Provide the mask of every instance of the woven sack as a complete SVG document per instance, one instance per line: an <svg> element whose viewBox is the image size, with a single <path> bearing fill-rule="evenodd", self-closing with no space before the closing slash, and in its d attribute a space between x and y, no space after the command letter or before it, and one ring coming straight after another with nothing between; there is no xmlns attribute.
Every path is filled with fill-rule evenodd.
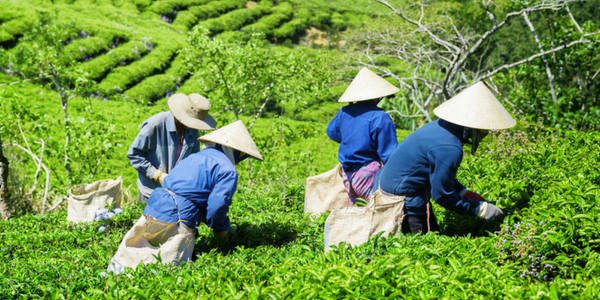
<svg viewBox="0 0 600 300"><path fill-rule="evenodd" d="M160 221L150 216L142 216L125 235L116 253L111 260L107 268L109 272L121 273L127 268L135 269L140 263L145 264L149 264L159 262L165 264L171 264L176 266L183 262L188 261L193 253L195 237L195 231L181 222L168 223Z"/></svg>
<svg viewBox="0 0 600 300"><path fill-rule="evenodd" d="M122 178L118 176L117 180L109 179L100 180L89 184L74 185L68 193L68 209L67 220L73 222L89 222L94 220L96 211L107 206L121 207L122 199Z"/></svg>
<svg viewBox="0 0 600 300"><path fill-rule="evenodd" d="M306 184L304 204L304 213L318 214L335 209L349 206L349 199L343 183L342 174L342 165L339 164L331 170L321 174L308 177L306 180Z"/></svg>
<svg viewBox="0 0 600 300"><path fill-rule="evenodd" d="M358 246L368 241L368 239L381 233L384 238L391 234L397 236L401 233L401 228L404 217L404 212L405 196L392 195L378 190L370 197L369 201L365 207L349 207L333 210L326 220L325 224L324 237L325 252L329 251L331 247L343 242L351 246Z"/></svg>

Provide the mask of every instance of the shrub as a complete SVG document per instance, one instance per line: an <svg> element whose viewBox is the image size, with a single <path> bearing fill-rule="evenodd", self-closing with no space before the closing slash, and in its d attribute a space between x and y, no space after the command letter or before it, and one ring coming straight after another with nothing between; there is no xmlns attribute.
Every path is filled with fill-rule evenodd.
<svg viewBox="0 0 600 300"><path fill-rule="evenodd" d="M162 97L167 97L172 93L177 90L180 84L189 77L191 70L189 65L185 64L183 55L177 55L174 59L169 68L165 73L148 77L130 89L123 94L138 103L151 103Z"/></svg>
<svg viewBox="0 0 600 300"><path fill-rule="evenodd" d="M104 55L95 58L89 61L84 63L79 66L84 72L88 73L89 78L95 80L101 80L114 68L126 65L138 59L149 52L153 46L149 41L131 41L111 50Z"/></svg>
<svg viewBox="0 0 600 300"><path fill-rule="evenodd" d="M273 37L278 41L282 41L286 39L294 39L304 31L308 26L309 18L311 14L309 10L303 8L296 11L292 20L287 22L283 24L278 28L273 31Z"/></svg>
<svg viewBox="0 0 600 300"><path fill-rule="evenodd" d="M179 14L175 19L173 23L174 26L185 29L186 30L192 28L195 23L199 20L203 20L209 18L218 16L223 13L230 10L243 7L246 1L242 0L222 0L220 1L215 1L208 3L204 5L196 6L189 7L187 13L183 15Z"/></svg>
<svg viewBox="0 0 600 300"><path fill-rule="evenodd" d="M203 5L211 1L209 0L160 0L152 3L152 5L147 9L158 14L163 15L171 15L176 10L181 10L187 8L191 6Z"/></svg>
<svg viewBox="0 0 600 300"><path fill-rule="evenodd" d="M89 61L95 56L108 51L109 49L117 47L121 42L126 41L123 37L101 34L103 35L92 36L82 39L75 40L64 47L65 55L71 59L77 61Z"/></svg>
<svg viewBox="0 0 600 300"><path fill-rule="evenodd" d="M230 31L235 30L241 27L245 24L255 19L266 12L272 6L272 2L268 1L261 1L259 5L251 8L243 8L229 12L218 17L198 23L197 26L201 26L207 28L211 34L219 33L225 31Z"/></svg>
<svg viewBox="0 0 600 300"><path fill-rule="evenodd" d="M251 33L264 33L267 38L271 37L275 28L285 21L291 18L293 14L293 9L292 5L288 2L282 2L276 7L272 9L272 14L265 16L261 18L256 22L252 24L245 26L241 29L242 32Z"/></svg>
<svg viewBox="0 0 600 300"><path fill-rule="evenodd" d="M160 45L156 47L147 55L142 59L134 62L127 66L120 67L116 68L98 85L99 91L102 95L107 96L123 92L132 86L138 83L147 77L161 72L167 68L170 64L172 59L180 45L174 43L170 44Z"/></svg>

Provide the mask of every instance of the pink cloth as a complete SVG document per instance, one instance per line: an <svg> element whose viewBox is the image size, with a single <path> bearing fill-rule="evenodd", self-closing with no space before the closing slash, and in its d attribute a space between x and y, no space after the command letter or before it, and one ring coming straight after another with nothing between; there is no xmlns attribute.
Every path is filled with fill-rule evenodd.
<svg viewBox="0 0 600 300"><path fill-rule="evenodd" d="M366 201L373 192L373 184L375 176L382 166L381 162L373 161L352 172L347 173L343 170L342 177L344 185L349 197L349 205L354 205L357 201L360 197Z"/></svg>

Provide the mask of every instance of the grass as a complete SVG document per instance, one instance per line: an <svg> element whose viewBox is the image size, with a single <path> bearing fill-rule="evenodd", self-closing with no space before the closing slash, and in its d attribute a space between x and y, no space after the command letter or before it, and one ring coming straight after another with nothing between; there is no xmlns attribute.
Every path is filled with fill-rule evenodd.
<svg viewBox="0 0 600 300"><path fill-rule="evenodd" d="M128 200L123 214L110 221L100 221L78 226L67 223L65 210L45 215L25 215L0 223L1 267L0 297L5 298L35 297L54 298L69 297L86 298L137 298L154 297L280 298L299 297L315 298L376 298L387 297L485 299L492 298L596 298L600 292L595 274L600 271L596 248L600 236L596 224L599 215L595 203L600 199L597 176L600 171L594 162L600 154L594 150L600 138L597 133L568 132L563 136L548 135L543 130L534 140L520 131L488 137L476 156L466 155L458 175L463 183L504 208L509 214L502 224L492 225L453 214L436 205L436 213L442 226L442 234L410 235L384 240L372 240L364 246L322 253L322 225L326 216L312 218L303 214L304 178L331 169L337 162L337 145L323 134L328 121L336 113L339 103L326 103L321 110L311 110L316 121L299 121L286 118L260 119L250 131L265 158L264 162L252 161L252 169L243 162L239 167L239 185L229 215L240 234L233 244L219 246L208 228L200 226L193 261L177 268L150 264L124 276L100 276L125 233L142 212L143 205L133 204L136 174L124 157L128 145L137 132L137 125L148 116L167 107L161 99L153 108L117 101L102 101L92 104L103 119L89 122L107 122L119 126L112 134L113 154L101 164L98 178L123 176ZM54 93L28 83L1 90L3 114L10 117L1 122L0 131L3 136L14 136L14 115L20 99L26 99L20 118L27 136L33 142L40 134L60 140L59 105ZM507 236L491 234L494 228L519 224L532 219L544 221L530 248L545 252L547 262L555 265L561 271L548 281L518 276L529 263L513 258L513 252L500 251L498 243ZM86 105L86 99L73 99L73 120L85 115L80 108ZM233 115L218 112L215 116L221 125L233 121ZM61 157L50 152L46 162L60 166ZM578 161L565 164L565 152L577 157ZM513 237L525 240L527 233L515 232ZM46 131L32 130L41 124L57 124L39 127ZM104 233L97 230L100 225L108 226ZM399 140L409 132L398 131ZM3 76L1 81L14 81L11 77ZM244 117L244 123L249 124L252 118ZM62 182L53 177L53 185Z"/></svg>
<svg viewBox="0 0 600 300"><path fill-rule="evenodd" d="M165 96L181 85L178 92L199 92L209 97L214 105L211 113L222 126L234 120L232 113L218 110L225 105L217 86L209 84L201 66L185 67L177 51L186 46L185 32L199 22L213 24L218 37L246 38L247 32L256 30L271 35L274 41L296 40L310 25L333 31L360 25L388 11L372 1L313 0L281 2L250 16L242 1L162 0L59 0L54 4L40 0L1 2L8 8L0 10L0 43L9 50L40 12L57 13L58 19L73 23L93 36L74 40L66 47L81 59L94 56L90 61L78 63L108 96L108 100L74 97L69 100L74 184L123 176L126 204L124 213L111 220L79 225L67 224L65 208L45 215L20 214L0 223L0 298L330 298L435 298L486 299L492 298L573 299L599 298L600 206L598 132L561 132L545 129L515 130L487 137L475 156L467 153L457 175L462 183L502 207L508 214L501 224L491 224L452 213L434 204L442 230L441 234L409 235L387 239L374 239L360 247L323 253L322 230L326 215L314 218L302 214L305 177L331 169L337 162L337 145L326 137L324 128L342 105L335 101L358 70L346 65L357 58L355 53L297 47L270 46L274 52L301 51L332 61L322 66L337 70L333 83L310 100L303 94L281 102L288 111L281 117L260 118L250 131L266 161L239 164L239 183L229 215L240 234L232 244L218 244L209 228L200 226L193 261L177 268L158 265L143 266L125 276L101 276L126 231L141 214L144 206L135 202L137 175L125 157L143 119L167 109ZM39 154L41 138L45 144L44 160L51 170L51 203L58 201L69 190L63 164L65 130L62 126L62 111L56 93L29 82L0 87L0 135L11 164L10 183L17 197L30 187L36 167L25 153L8 144L23 143L19 125L34 151ZM404 63L393 60L376 61L402 74ZM239 14L250 18L220 24L226 17ZM0 84L20 80L0 73ZM39 209L41 192L33 194L34 208ZM161 20L177 10L173 25ZM110 50L116 36L123 42ZM247 126L253 117L241 116ZM97 231L100 225L108 226L105 232ZM409 132L398 131L399 140Z"/></svg>

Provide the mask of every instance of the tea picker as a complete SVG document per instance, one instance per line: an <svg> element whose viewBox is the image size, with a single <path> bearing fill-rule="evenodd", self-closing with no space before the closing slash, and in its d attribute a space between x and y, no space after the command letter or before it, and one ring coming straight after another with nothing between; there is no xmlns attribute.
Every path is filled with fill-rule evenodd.
<svg viewBox="0 0 600 300"><path fill-rule="evenodd" d="M209 100L199 94L186 95L181 93L177 93L169 97L167 103L170 110L159 113L144 121L140 127L140 131L128 150L127 155L131 164L139 174L137 184L139 192L138 200L145 203L155 188L162 186L164 179L168 174L179 162L190 154L198 152L200 148L198 140L199 134L198 130L206 131L214 129L216 122L208 113L210 106Z"/></svg>
<svg viewBox="0 0 600 300"><path fill-rule="evenodd" d="M375 73L366 68L362 68L350 84L338 101L349 105L342 107L328 125L327 134L331 139L339 143L338 159L342 166L342 176L344 185L349 198L349 205L355 204L359 198L368 199L372 192L373 182L375 175L387 160L397 145L396 128L391 118L387 113L377 106L378 102L385 97L397 93L399 89Z"/></svg>
<svg viewBox="0 0 600 300"><path fill-rule="evenodd" d="M487 135L488 130L496 130L509 128L515 125L515 121L491 92L484 83L479 82L462 91L436 108L434 112L440 119L430 123L415 131L400 143L374 180L380 194L395 196L405 196L405 216L402 225L402 231L406 233L426 232L439 229L429 201L430 197L443 207L461 214L475 216L489 221L503 216L503 211L491 202L487 202L480 195L465 188L455 177L463 157L463 145L467 143L472 145L471 152L475 153L481 140Z"/></svg>
<svg viewBox="0 0 600 300"><path fill-rule="evenodd" d="M181 262L189 260L193 252L197 228L202 222L212 229L219 240L229 240L234 231L230 223L228 213L237 185L238 176L235 165L248 157L263 160L252 138L241 121L237 121L199 138L207 147L200 152L189 155L178 164L165 179L163 186L155 189L150 196L143 214L124 237L115 255L108 266L108 271L121 272L127 267L134 268L140 263L147 264L159 261L165 264L177 265Z"/></svg>

